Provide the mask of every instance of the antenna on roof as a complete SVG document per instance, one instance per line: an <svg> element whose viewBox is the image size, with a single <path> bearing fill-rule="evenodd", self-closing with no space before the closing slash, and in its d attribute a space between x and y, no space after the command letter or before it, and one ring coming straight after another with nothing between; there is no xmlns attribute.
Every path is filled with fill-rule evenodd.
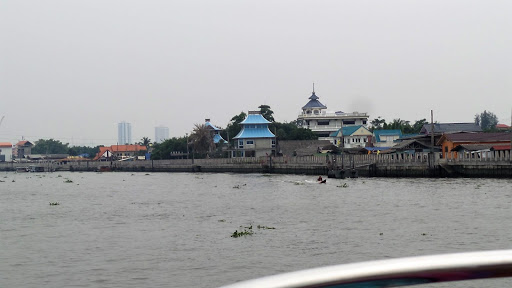
<svg viewBox="0 0 512 288"><path fill-rule="evenodd" d="M315 87L314 89L315 83L313 81L313 94L315 91Z"/></svg>

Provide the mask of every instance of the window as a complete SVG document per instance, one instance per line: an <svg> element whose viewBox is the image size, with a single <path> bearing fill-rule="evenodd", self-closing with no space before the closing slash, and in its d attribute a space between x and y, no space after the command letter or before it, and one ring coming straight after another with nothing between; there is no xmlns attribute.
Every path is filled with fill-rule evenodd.
<svg viewBox="0 0 512 288"><path fill-rule="evenodd" d="M244 148L243 141L244 140L240 140L239 139L238 148L243 149Z"/></svg>
<svg viewBox="0 0 512 288"><path fill-rule="evenodd" d="M252 140L247 140L246 143L248 145L254 145L254 141Z"/></svg>
<svg viewBox="0 0 512 288"><path fill-rule="evenodd" d="M364 120L362 121L363 125L366 125L368 123L366 122L368 121Z"/></svg>
<svg viewBox="0 0 512 288"><path fill-rule="evenodd" d="M353 125L355 124L355 120L343 120L343 124L346 125Z"/></svg>
<svg viewBox="0 0 512 288"><path fill-rule="evenodd" d="M318 110L314 110L314 114L317 115L319 114L319 111Z"/></svg>
<svg viewBox="0 0 512 288"><path fill-rule="evenodd" d="M272 148L275 148L276 144L276 140L274 138L272 141Z"/></svg>
<svg viewBox="0 0 512 288"><path fill-rule="evenodd" d="M318 120L318 125L329 125L329 120Z"/></svg>

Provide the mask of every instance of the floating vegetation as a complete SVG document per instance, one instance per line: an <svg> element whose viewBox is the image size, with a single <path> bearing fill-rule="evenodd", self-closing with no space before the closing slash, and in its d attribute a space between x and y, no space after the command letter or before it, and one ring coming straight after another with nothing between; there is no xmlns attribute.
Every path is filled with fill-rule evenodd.
<svg viewBox="0 0 512 288"><path fill-rule="evenodd" d="M381 232L378 234L382 236L382 235L385 233Z"/></svg>
<svg viewBox="0 0 512 288"><path fill-rule="evenodd" d="M236 238L249 235L253 235L254 232L251 230L243 229L245 230L238 232L239 231L235 230L231 236L231 237Z"/></svg>
<svg viewBox="0 0 512 288"><path fill-rule="evenodd" d="M50 207L51 206L56 206L61 204L58 202L49 202Z"/></svg>
<svg viewBox="0 0 512 288"><path fill-rule="evenodd" d="M73 183L73 181L69 179L67 179L63 182L66 183Z"/></svg>
<svg viewBox="0 0 512 288"><path fill-rule="evenodd" d="M346 183L345 183L341 185L336 186L340 188L346 188L350 186Z"/></svg>
<svg viewBox="0 0 512 288"><path fill-rule="evenodd" d="M257 228L260 229L265 229L269 230L276 229L275 227L264 226L262 225L257 225Z"/></svg>
<svg viewBox="0 0 512 288"><path fill-rule="evenodd" d="M223 219L219 219L221 220L218 220L218 222L225 222L227 221Z"/></svg>
<svg viewBox="0 0 512 288"><path fill-rule="evenodd" d="M304 183L302 182L294 182L294 185L304 185Z"/></svg>
<svg viewBox="0 0 512 288"><path fill-rule="evenodd" d="M483 184L476 184L478 185L474 188L476 189L480 189L482 185Z"/></svg>
<svg viewBox="0 0 512 288"><path fill-rule="evenodd" d="M4 182L6 181L0 180L0 182Z"/></svg>
<svg viewBox="0 0 512 288"><path fill-rule="evenodd" d="M240 185L236 185L232 187L235 189L240 189Z"/></svg>
<svg viewBox="0 0 512 288"><path fill-rule="evenodd" d="M57 175L58 178L62 177L62 175L58 174L60 175Z"/></svg>
<svg viewBox="0 0 512 288"><path fill-rule="evenodd" d="M12 181L13 182L15 182L14 178Z"/></svg>
<svg viewBox="0 0 512 288"><path fill-rule="evenodd" d="M151 175L148 173L144 174L147 175Z"/></svg>
<svg viewBox="0 0 512 288"><path fill-rule="evenodd" d="M427 236L429 234L425 233L421 233L422 236Z"/></svg>

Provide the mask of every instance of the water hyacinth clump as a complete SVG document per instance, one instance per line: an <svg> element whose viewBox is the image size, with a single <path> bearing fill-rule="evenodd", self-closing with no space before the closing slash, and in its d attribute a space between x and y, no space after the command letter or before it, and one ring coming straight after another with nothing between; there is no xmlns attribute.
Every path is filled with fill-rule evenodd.
<svg viewBox="0 0 512 288"><path fill-rule="evenodd" d="M50 207L51 206L56 206L61 204L58 202L49 202Z"/></svg>

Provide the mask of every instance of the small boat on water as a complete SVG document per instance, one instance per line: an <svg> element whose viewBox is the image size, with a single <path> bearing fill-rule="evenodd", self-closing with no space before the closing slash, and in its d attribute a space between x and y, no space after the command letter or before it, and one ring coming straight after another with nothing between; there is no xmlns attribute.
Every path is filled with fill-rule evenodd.
<svg viewBox="0 0 512 288"><path fill-rule="evenodd" d="M98 172L110 172L112 171L111 166L107 165L100 165L102 166L98 166L97 171Z"/></svg>
<svg viewBox="0 0 512 288"><path fill-rule="evenodd" d="M280 274L237 283L222 288L254 288L258 287L273 288L335 288L357 288L370 287L375 288L407 286L430 283L482 279L489 278L512 277L512 250L497 250L493 251L485 251L435 255L391 259L330 266Z"/></svg>
<svg viewBox="0 0 512 288"><path fill-rule="evenodd" d="M24 173L29 172L29 168L27 167L16 167L15 169L16 173Z"/></svg>

